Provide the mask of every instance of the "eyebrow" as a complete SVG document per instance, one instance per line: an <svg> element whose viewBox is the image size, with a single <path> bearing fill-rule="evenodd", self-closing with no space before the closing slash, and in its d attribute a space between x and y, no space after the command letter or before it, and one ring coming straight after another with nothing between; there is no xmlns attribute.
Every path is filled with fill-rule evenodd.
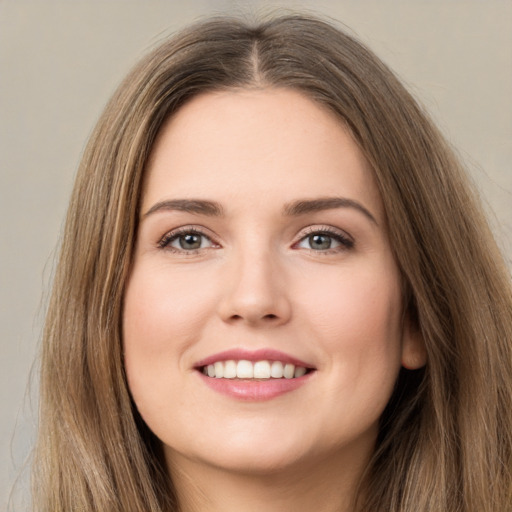
<svg viewBox="0 0 512 512"><path fill-rule="evenodd" d="M368 209L358 202L349 198L339 197L323 197L323 198L299 200L286 204L283 210L284 215L289 216L296 216L330 209L345 208L351 208L355 209L366 216L367 218L378 226L378 223L376 219Z"/></svg>
<svg viewBox="0 0 512 512"><path fill-rule="evenodd" d="M163 211L180 211L210 216L223 216L223 208L219 203L207 200L189 199L175 199L173 200L167 200L159 202L152 206L143 216L144 218L156 212Z"/></svg>
<svg viewBox="0 0 512 512"><path fill-rule="evenodd" d="M302 199L286 204L283 209L283 216L297 216L331 209L344 208L353 208L365 215L370 220L378 226L378 223L370 211L357 201L348 198L338 197L324 197L313 199ZM143 219L156 212L165 211L180 211L214 217L219 217L224 215L224 211L222 205L214 201L197 199L174 199L159 202L152 206L143 216Z"/></svg>

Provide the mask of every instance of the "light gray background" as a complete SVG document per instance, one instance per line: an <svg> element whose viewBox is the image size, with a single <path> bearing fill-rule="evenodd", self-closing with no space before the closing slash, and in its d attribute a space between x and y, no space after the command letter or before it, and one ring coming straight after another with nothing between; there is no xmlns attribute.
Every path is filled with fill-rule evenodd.
<svg viewBox="0 0 512 512"><path fill-rule="evenodd" d="M12 484L22 468L35 432L37 376L29 389L29 375L36 353L55 252L73 178L84 144L101 110L117 83L140 56L160 39L185 24L213 12L268 12L277 7L313 10L344 22L395 70L430 112L459 151L483 194L498 238L510 263L512 253L512 2L505 0L363 1L205 1L111 1L0 0L0 209L1 213L0 318L0 510L5 508ZM27 496L27 479L22 477L20 494Z"/></svg>

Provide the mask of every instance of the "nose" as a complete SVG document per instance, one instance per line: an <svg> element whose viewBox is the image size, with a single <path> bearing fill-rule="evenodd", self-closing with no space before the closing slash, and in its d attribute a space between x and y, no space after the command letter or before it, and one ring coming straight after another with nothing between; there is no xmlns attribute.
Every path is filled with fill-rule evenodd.
<svg viewBox="0 0 512 512"><path fill-rule="evenodd" d="M218 306L218 312L223 321L230 323L244 323L251 326L277 326L287 323L291 317L292 309L287 290L284 273L277 260L269 251L263 254L242 255L227 265L224 284L224 292Z"/></svg>

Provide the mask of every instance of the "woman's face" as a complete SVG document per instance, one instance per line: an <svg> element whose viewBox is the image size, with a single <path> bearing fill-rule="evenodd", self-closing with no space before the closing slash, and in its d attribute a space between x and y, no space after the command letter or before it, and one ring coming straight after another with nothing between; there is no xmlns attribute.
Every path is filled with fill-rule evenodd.
<svg viewBox="0 0 512 512"><path fill-rule="evenodd" d="M163 127L149 163L136 249L125 297L123 325L126 372L131 393L143 419L162 442L169 464L190 462L236 471L258 472L317 461L338 461L346 465L367 459L374 446L379 416L388 402L401 364L412 368L422 365L421 343L404 324L399 274L388 240L382 203L367 162L343 124L327 111L296 91L266 89L210 93L191 100Z"/></svg>

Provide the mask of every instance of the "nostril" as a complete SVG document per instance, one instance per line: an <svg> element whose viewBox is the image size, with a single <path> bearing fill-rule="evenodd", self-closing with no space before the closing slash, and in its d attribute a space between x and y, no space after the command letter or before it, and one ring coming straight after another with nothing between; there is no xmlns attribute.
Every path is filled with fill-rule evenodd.
<svg viewBox="0 0 512 512"><path fill-rule="evenodd" d="M274 314L267 314L260 317L260 318L264 320L273 320L278 319L278 316ZM240 320L244 318L243 315L241 315L235 314L231 316L231 320Z"/></svg>

